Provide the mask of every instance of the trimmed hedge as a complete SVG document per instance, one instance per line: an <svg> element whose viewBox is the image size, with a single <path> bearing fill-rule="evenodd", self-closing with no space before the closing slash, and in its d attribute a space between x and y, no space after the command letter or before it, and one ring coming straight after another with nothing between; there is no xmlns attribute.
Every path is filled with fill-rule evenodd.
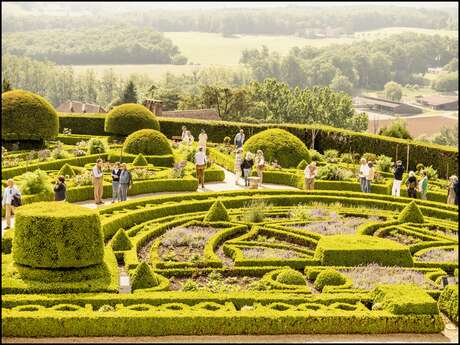
<svg viewBox="0 0 460 345"><path fill-rule="evenodd" d="M314 282L314 286L316 290L322 291L325 286L339 286L344 284L347 282L347 278L344 275L337 271L333 269L327 269L322 271L317 275L317 276Z"/></svg>
<svg viewBox="0 0 460 345"><path fill-rule="evenodd" d="M149 164L153 164L155 166L168 167L172 167L174 164L174 157L172 153L168 155L144 155L144 159L145 158ZM117 162L132 163L136 158L138 154L130 154L125 152L121 153L120 151L114 150L109 150L108 161L113 162Z"/></svg>
<svg viewBox="0 0 460 345"><path fill-rule="evenodd" d="M159 281L155 274L151 272L150 268L145 262L141 262L135 270L132 276L131 283L131 290L134 291L138 289L144 289L154 287L159 285Z"/></svg>
<svg viewBox="0 0 460 345"><path fill-rule="evenodd" d="M401 212L398 217L398 221L402 223L420 223L420 224L424 223L424 218L422 213L417 205L413 200L411 203L404 208Z"/></svg>
<svg viewBox="0 0 460 345"><path fill-rule="evenodd" d="M171 155L173 152L168 140L162 133L156 130L152 129L144 129L133 132L129 135L124 142L123 151L127 153L137 154L141 153L145 155Z"/></svg>
<svg viewBox="0 0 460 345"><path fill-rule="evenodd" d="M305 279L301 273L295 270L291 269L286 269L278 274L276 278L276 281L283 284L292 285L304 285L306 284Z"/></svg>
<svg viewBox="0 0 460 345"><path fill-rule="evenodd" d="M204 219L204 222L229 221L230 219L228 213L225 207L220 200L216 200L213 204L206 215Z"/></svg>
<svg viewBox="0 0 460 345"><path fill-rule="evenodd" d="M146 166L148 165L148 161L147 161L142 153L139 153L136 157L132 163L133 166Z"/></svg>
<svg viewBox="0 0 460 345"><path fill-rule="evenodd" d="M132 248L132 245L124 229L119 229L111 241L111 246L114 251L123 251L128 250Z"/></svg>
<svg viewBox="0 0 460 345"><path fill-rule="evenodd" d="M107 115L105 119L104 131L111 134L125 136L123 135L128 135L138 130L147 129L159 130L160 128L158 121L153 113L143 105L131 103L127 103L113 108Z"/></svg>
<svg viewBox="0 0 460 345"><path fill-rule="evenodd" d="M67 176L72 177L76 175L76 174L72 167L67 163L62 166L57 175L60 176Z"/></svg>
<svg viewBox="0 0 460 345"><path fill-rule="evenodd" d="M443 290L439 298L438 302L439 310L446 314L449 319L457 325L458 325L458 315L459 285L447 285Z"/></svg>

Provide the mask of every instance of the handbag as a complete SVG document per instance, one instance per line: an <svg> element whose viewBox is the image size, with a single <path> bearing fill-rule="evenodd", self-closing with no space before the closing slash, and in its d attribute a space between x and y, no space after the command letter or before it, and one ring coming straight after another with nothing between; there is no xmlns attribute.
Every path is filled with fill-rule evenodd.
<svg viewBox="0 0 460 345"><path fill-rule="evenodd" d="M21 197L17 195L14 195L11 202L11 205L15 207L18 207L22 205Z"/></svg>

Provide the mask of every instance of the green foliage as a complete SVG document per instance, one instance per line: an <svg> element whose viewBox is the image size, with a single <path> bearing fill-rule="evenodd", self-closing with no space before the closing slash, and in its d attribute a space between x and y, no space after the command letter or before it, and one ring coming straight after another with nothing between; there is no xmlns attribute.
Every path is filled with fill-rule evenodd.
<svg viewBox="0 0 460 345"><path fill-rule="evenodd" d="M111 241L111 246L114 251L123 251L128 250L132 248L132 246L131 242L126 233L124 229L120 228L114 236L112 240Z"/></svg>
<svg viewBox="0 0 460 345"><path fill-rule="evenodd" d="M390 136L390 137L406 139L412 139L412 137L409 132L407 128L407 122L402 119L397 119L392 122L388 127L384 127L379 130L379 135Z"/></svg>
<svg viewBox="0 0 460 345"><path fill-rule="evenodd" d="M438 177L438 175L437 170L435 170L431 165L424 168L422 169L426 172L428 179L433 180L437 179Z"/></svg>
<svg viewBox="0 0 460 345"><path fill-rule="evenodd" d="M371 161L372 162L376 162L377 158L377 155L374 153L367 152L365 153L361 156L367 160L367 162Z"/></svg>
<svg viewBox="0 0 460 345"><path fill-rule="evenodd" d="M349 170L342 168L341 168L336 165L328 164L330 165L320 166L318 169L317 179L321 180L338 181L342 181L347 180L353 177L353 173Z"/></svg>
<svg viewBox="0 0 460 345"><path fill-rule="evenodd" d="M13 242L13 258L16 263L39 268L60 268L83 267L102 263L104 252L102 231L98 213L94 210L62 202L40 202L26 205L18 209L15 219L15 232Z"/></svg>
<svg viewBox="0 0 460 345"><path fill-rule="evenodd" d="M158 286L159 282L158 278L155 273L153 273L147 263L143 262L138 265L131 278L131 287L132 291L139 289L144 289Z"/></svg>
<svg viewBox="0 0 460 345"><path fill-rule="evenodd" d="M390 81L385 84L384 88L384 92L385 98L390 100L393 101L399 102L401 100L402 96L402 89L401 85L393 81Z"/></svg>
<svg viewBox="0 0 460 345"><path fill-rule="evenodd" d="M342 153L340 157L340 158L343 163L350 163L348 164L354 163L354 158L352 154L350 153Z"/></svg>
<svg viewBox="0 0 460 345"><path fill-rule="evenodd" d="M227 211L225 207L220 200L216 200L211 207L207 213L204 219L205 222L226 221L229 221L230 219Z"/></svg>
<svg viewBox="0 0 460 345"><path fill-rule="evenodd" d="M145 155L168 155L172 154L172 150L168 140L165 135L160 132L156 130L150 129L142 129L144 130L139 130L129 135L124 142L123 151L129 153L133 154L137 154L141 153Z"/></svg>
<svg viewBox="0 0 460 345"><path fill-rule="evenodd" d="M323 155L326 161L330 163L334 163L338 162L339 154L339 153L337 150L333 149L328 149L330 150L325 150Z"/></svg>
<svg viewBox="0 0 460 345"><path fill-rule="evenodd" d="M280 129L268 129L252 136L245 142L244 147L245 152L249 151L253 153L257 152L257 150L262 150L266 161L271 162L275 160L283 167L295 167L303 160L310 162L311 158L307 148L302 141L287 131Z"/></svg>
<svg viewBox="0 0 460 345"><path fill-rule="evenodd" d="M443 290L438 300L438 304L440 311L447 315L449 319L453 322L458 325L458 301L459 289L458 285L447 285Z"/></svg>
<svg viewBox="0 0 460 345"><path fill-rule="evenodd" d="M440 145L446 145L451 146L458 147L458 136L459 138L458 129L458 125L457 123L453 125L455 126L450 127L444 126L442 127L440 133L433 136L432 141L434 143Z"/></svg>
<svg viewBox="0 0 460 345"><path fill-rule="evenodd" d="M384 172L390 172L390 170L393 164L392 158L384 155L379 155L375 161L375 166L377 171Z"/></svg>
<svg viewBox="0 0 460 345"><path fill-rule="evenodd" d="M318 274L314 282L314 286L316 290L322 291L325 286L329 286L330 285L335 286L339 286L344 284L348 281L347 280L345 276L339 272L333 269L325 269Z"/></svg>
<svg viewBox="0 0 460 345"><path fill-rule="evenodd" d="M136 157L132 163L133 166L147 166L148 164L148 162L142 153L139 153Z"/></svg>
<svg viewBox="0 0 460 345"><path fill-rule="evenodd" d="M324 161L324 158L317 150L313 149L309 149L309 153L310 151L312 161L320 162Z"/></svg>
<svg viewBox="0 0 460 345"><path fill-rule="evenodd" d="M295 270L291 269L286 269L278 274L276 278L276 281L283 284L292 285L304 285L306 284L304 276L299 272Z"/></svg>
<svg viewBox="0 0 460 345"><path fill-rule="evenodd" d="M242 219L244 222L255 223L259 223L264 221L265 217L265 211L271 207L271 204L268 203L263 200L250 200L252 201L245 205L244 210L242 214Z"/></svg>
<svg viewBox="0 0 460 345"><path fill-rule="evenodd" d="M58 176L62 176L60 175L67 177L74 177L76 174L73 168L67 163L65 163L59 171L58 174Z"/></svg>
<svg viewBox="0 0 460 345"><path fill-rule="evenodd" d="M302 160L297 166L296 168L300 170L304 170L308 164L306 160Z"/></svg>
<svg viewBox="0 0 460 345"><path fill-rule="evenodd" d="M230 144L231 140L232 139L228 136L226 136L225 138L224 136L223 143L227 145Z"/></svg>
<svg viewBox="0 0 460 345"><path fill-rule="evenodd" d="M2 93L2 114L1 118L2 130L2 140L38 140L51 139L57 136L59 127L58 116L55 110L47 100L40 96L27 91L17 89Z"/></svg>
<svg viewBox="0 0 460 345"><path fill-rule="evenodd" d="M142 105L137 104L127 103L128 104L123 104L112 109L106 116L104 128L105 132L116 135L129 135L137 130L148 129L159 130L160 128L158 121L152 112Z"/></svg>
<svg viewBox="0 0 460 345"><path fill-rule="evenodd" d="M107 152L107 146L104 140L97 138L92 138L88 141L87 146L88 150L88 154L98 154Z"/></svg>
<svg viewBox="0 0 460 345"><path fill-rule="evenodd" d="M134 104L138 102L138 100L136 88L132 80L130 80L123 91L120 100L122 105L123 104L130 103Z"/></svg>
<svg viewBox="0 0 460 345"><path fill-rule="evenodd" d="M401 223L424 223L424 218L422 213L415 201L413 201L405 207L400 213L398 217L398 221Z"/></svg>
<svg viewBox="0 0 460 345"><path fill-rule="evenodd" d="M20 189L23 195L27 195L40 194L46 197L52 195L53 193L51 182L48 176L44 171L38 169L33 172L26 172L22 177L22 181L18 184L20 184Z"/></svg>
<svg viewBox="0 0 460 345"><path fill-rule="evenodd" d="M12 89L10 81L8 79L4 78L2 81L2 93L9 91L13 90Z"/></svg>
<svg viewBox="0 0 460 345"><path fill-rule="evenodd" d="M437 76L432 82L432 88L436 90L436 91L443 92L454 91L458 89L458 73L456 72L453 72L449 73L442 73Z"/></svg>

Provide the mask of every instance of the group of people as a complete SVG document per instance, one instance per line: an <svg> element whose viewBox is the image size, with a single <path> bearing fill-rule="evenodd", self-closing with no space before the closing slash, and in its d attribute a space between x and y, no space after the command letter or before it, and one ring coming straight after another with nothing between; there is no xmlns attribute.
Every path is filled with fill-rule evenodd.
<svg viewBox="0 0 460 345"><path fill-rule="evenodd" d="M257 150L255 156L252 152L247 152L243 159L243 151L242 147L237 147L236 151L235 162L235 184L239 186L239 180L242 176L245 182L245 186L249 186L249 179L251 171L254 165L256 168L258 179L258 185L261 186L263 179L263 172L265 165L265 160L264 155L262 150Z"/></svg>
<svg viewBox="0 0 460 345"><path fill-rule="evenodd" d="M131 172L129 171L126 163L116 162L113 167L111 171L112 185L112 203L115 203L117 201L126 201L128 190L133 186L133 180ZM96 163L91 172L92 177L92 181L94 188L94 197L96 205L105 204L102 200L103 192L103 163L102 159L98 159Z"/></svg>
<svg viewBox="0 0 460 345"><path fill-rule="evenodd" d="M194 140L194 138L190 131L185 127L187 126L182 126L181 144L189 145L189 146L193 144ZM203 151L206 152L206 146L208 138L208 137L204 129L201 129L200 133L198 137L198 146L203 148Z"/></svg>

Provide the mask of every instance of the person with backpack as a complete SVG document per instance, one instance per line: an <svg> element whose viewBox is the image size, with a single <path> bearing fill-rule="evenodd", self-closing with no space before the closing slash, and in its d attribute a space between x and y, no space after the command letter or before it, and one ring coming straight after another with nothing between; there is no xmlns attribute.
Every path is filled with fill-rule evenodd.
<svg viewBox="0 0 460 345"><path fill-rule="evenodd" d="M408 197L412 198L416 198L416 197L418 182L415 175L414 171L410 171L409 174L409 176L406 183L407 185L407 191Z"/></svg>
<svg viewBox="0 0 460 345"><path fill-rule="evenodd" d="M249 179L250 172L254 163L254 162L252 158L252 154L249 152L247 152L245 158L242 163L241 165L241 169L243 172L243 174L245 182L245 186L249 186Z"/></svg>
<svg viewBox="0 0 460 345"><path fill-rule="evenodd" d="M120 162L115 162L115 166L112 170L111 174L112 178L112 203L115 203L115 200L120 201L119 190L119 178L121 173Z"/></svg>
<svg viewBox="0 0 460 345"><path fill-rule="evenodd" d="M15 185L13 179L8 179L6 183L7 183L7 187L5 189L3 194L2 205L6 210L6 228L4 229L9 229L11 226L11 217L15 212L15 208L21 205L21 195L19 189Z"/></svg>
<svg viewBox="0 0 460 345"><path fill-rule="evenodd" d="M393 182L392 191L392 196L400 196L400 192L403 176L405 169L403 165L401 160L396 161L396 165L393 169L394 178Z"/></svg>
<svg viewBox="0 0 460 345"><path fill-rule="evenodd" d="M64 201L66 198L66 190L65 177L63 176L59 176L57 181L54 187L55 198L53 199L56 201Z"/></svg>
<svg viewBox="0 0 460 345"><path fill-rule="evenodd" d="M127 196L128 190L132 186L133 182L131 173L128 171L126 162L124 163L120 165L122 170L121 169L119 180L119 195L120 201L125 201L127 200Z"/></svg>
<svg viewBox="0 0 460 345"><path fill-rule="evenodd" d="M102 159L97 159L96 164L93 168L92 171L92 180L94 188L94 193L95 203L96 205L103 204L105 203L102 201L103 189L103 172L102 167L103 163Z"/></svg>

